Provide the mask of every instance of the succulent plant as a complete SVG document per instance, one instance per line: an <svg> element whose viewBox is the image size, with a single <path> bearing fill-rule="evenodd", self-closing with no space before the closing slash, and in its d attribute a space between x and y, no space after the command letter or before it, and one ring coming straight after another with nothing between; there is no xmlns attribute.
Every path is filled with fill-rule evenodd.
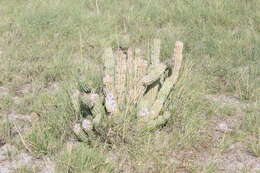
<svg viewBox="0 0 260 173"><path fill-rule="evenodd" d="M92 114L92 120L84 120L82 126L76 124L74 131L77 136L81 138L83 131L89 136L94 135L90 131L94 130L95 131L106 126L109 117L116 122L121 122L129 109L136 109L136 117L141 127L152 129L157 127L167 122L170 117L170 114L164 107L166 100L177 81L181 67L182 61L182 55L183 43L178 40L175 44L174 53L171 61L172 65L160 62L160 49L161 41L158 39L154 39L150 58L145 58L142 54L140 49L127 48L127 50L118 49L113 51L112 47L105 48L103 56L104 67L103 84L103 93L94 93L89 91L81 93L75 92L72 95L72 102L75 108L76 112L80 112L80 104L90 109ZM84 131L79 130L80 126Z"/></svg>

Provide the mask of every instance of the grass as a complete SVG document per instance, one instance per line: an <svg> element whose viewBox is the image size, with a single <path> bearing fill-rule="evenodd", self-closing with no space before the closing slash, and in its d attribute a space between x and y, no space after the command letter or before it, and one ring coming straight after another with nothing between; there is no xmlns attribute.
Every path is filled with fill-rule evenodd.
<svg viewBox="0 0 260 173"><path fill-rule="evenodd" d="M35 173L39 170L32 169L34 168L20 167L22 168L18 168L13 171L16 173Z"/></svg>
<svg viewBox="0 0 260 173"><path fill-rule="evenodd" d="M34 154L40 156L46 155L54 157L59 165L56 171L65 172L72 166L74 172L105 172L114 171L108 165L112 164L116 171L123 170L133 172L171 172L183 169L192 172L217 172L214 164L207 165L202 168L194 163L191 157L183 156L184 163L170 162L174 153L197 150L211 150L212 146L209 136L209 131L204 132L209 124L211 117L216 116L216 112L225 116L234 116L237 112L229 107L219 108L217 104L205 99L205 95L221 95L226 94L238 97L241 102L250 104L259 102L260 73L259 69L260 43L260 8L256 0L247 1L239 0L221 0L217 1L201 0L186 1L182 0L145 1L85 0L42 0L1 0L0 5L0 54L0 85L9 89L8 96L0 97L0 116L14 111L18 113L26 114L37 113L41 118L25 136L29 146ZM72 122L76 119L68 95L68 91L77 86L77 79L80 73L84 76L89 85L97 89L101 81L100 65L103 48L110 44L115 46L121 42L120 38L126 34L131 35L130 44L142 47L145 51L153 38L160 38L162 42L162 59L170 58L175 40L180 40L184 42L184 65L181 77L169 99L169 109L173 116L166 126L158 130L141 134L135 131L134 126L128 126L128 130L123 133L120 126L111 139L112 143L108 144L97 139L91 146L80 144L73 153L66 152L62 155L56 154L65 147L65 142L74 137L70 129ZM234 141L244 141L247 135L252 136L252 144L247 147L259 157L259 142L255 142L259 137L259 109L255 106L247 111L242 124L242 129L222 141L219 147L221 152ZM119 158L119 163L112 161L107 165L102 164L110 151ZM127 138L127 144L120 137L122 132ZM24 101L16 103L13 97L18 97ZM23 86L27 85L31 86L28 92ZM10 125L4 125L4 129L8 129ZM59 85L56 90L54 84Z"/></svg>
<svg viewBox="0 0 260 173"><path fill-rule="evenodd" d="M106 161L105 157L94 149L89 148L89 146L85 144L80 144L74 148L67 148L67 149L64 153L60 154L58 163L57 170L58 173L69 172L76 172L80 173L91 172L99 173L102 172L106 172L108 173L113 171L113 167L111 166L109 162Z"/></svg>

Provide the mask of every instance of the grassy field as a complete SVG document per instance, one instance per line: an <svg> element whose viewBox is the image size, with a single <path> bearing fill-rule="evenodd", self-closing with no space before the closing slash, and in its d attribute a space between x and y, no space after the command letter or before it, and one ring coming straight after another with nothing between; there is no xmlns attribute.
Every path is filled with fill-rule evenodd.
<svg viewBox="0 0 260 173"><path fill-rule="evenodd" d="M107 0L0 0L0 127L0 140L18 146L19 150L28 152L37 158L50 157L56 164L55 172L60 173L113 172L134 172L138 173L147 172L230 172L231 168L218 162L218 158L224 160L230 165L237 165L225 156L231 156L230 147L239 145L238 150L246 151L251 158L259 162L260 152L260 45L260 4L258 0L220 0L216 1L208 0L127 0L121 1ZM68 144L74 137L70 127L75 119L68 95L68 91L76 86L79 74L84 75L91 86L97 88L101 82L100 68L102 64L101 56L105 46L123 44L121 39L126 34L130 35L130 45L139 46L145 50L153 38L160 38L162 42L162 59L170 59L175 41L180 40L184 43L184 64L179 81L169 98L169 105L172 117L165 127L145 134L136 132L130 124L127 129L126 141L120 138L122 131L120 126L115 131L115 135L110 137L112 142L108 143L95 139L91 145L81 143L71 149ZM5 114L28 115L37 119L35 123L30 123L30 129L15 137L12 132L17 130L17 125L10 120L4 121ZM229 132L216 132L219 124L232 125ZM253 165L245 166L233 169L243 172L253 172ZM38 171L22 168L15 171L22 173L36 172ZM207 159L203 160L204 155Z"/></svg>

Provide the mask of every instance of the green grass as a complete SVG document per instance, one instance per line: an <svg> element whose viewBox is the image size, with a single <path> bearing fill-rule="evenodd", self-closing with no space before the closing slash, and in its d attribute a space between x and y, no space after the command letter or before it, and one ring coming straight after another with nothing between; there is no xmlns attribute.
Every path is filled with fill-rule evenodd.
<svg viewBox="0 0 260 173"><path fill-rule="evenodd" d="M111 164L107 162L105 157L100 153L94 149L90 149L88 145L84 144L80 144L80 145L75 147L75 148L68 149L58 157L58 162L57 171L58 173L69 172L76 172L80 173L91 172L95 173L106 172L106 173L113 172L113 168Z"/></svg>
<svg viewBox="0 0 260 173"><path fill-rule="evenodd" d="M39 170L36 169L24 167L20 167L22 168L18 168L13 171L16 173L35 173Z"/></svg>
<svg viewBox="0 0 260 173"><path fill-rule="evenodd" d="M229 107L220 108L205 98L205 95L213 95L226 94L235 96L245 103L259 102L260 76L259 65L260 47L260 8L256 0L247 1L241 0L221 0L217 1L203 0L165 0L161 1L151 0L144 1L140 0L133 1L129 0L120 1L110 0L61 0L1 0L0 5L0 49L1 53L0 58L0 85L9 88L9 96L0 97L0 115L8 114L13 111L25 114L35 112L40 115L40 119L25 136L26 140L33 153L39 156L45 155L55 157L59 165L57 170L61 172L69 171L68 166L73 168L74 172L108 172L113 170L108 166L102 164L108 152L113 152L121 159L122 163L129 165L130 172L171 172L178 169L179 163L169 162L172 157L172 153L189 150L203 150L205 145L211 149L209 137L210 132L202 133L207 128L210 118L218 112L222 115L234 116L237 112ZM146 51L149 44L153 38L160 38L162 42L162 59L167 59L171 57L175 40L180 40L184 42L184 66L179 81L170 97L168 102L172 117L166 126L154 131L140 134L130 124L125 132L121 127L115 128L115 135L111 137L111 144L97 140L90 146L83 144L72 153L65 153L61 156L56 154L62 150L66 141L73 137L71 130L72 123L75 118L68 94L69 90L76 87L79 73L83 74L88 84L97 89L101 82L100 64L102 64L101 57L104 47L110 44L114 46L121 42L120 38L126 33L130 35L130 44L134 46L140 46ZM254 139L259 138L259 109L255 108L249 109L244 118L241 130L235 135L229 136L219 144L219 151L223 150L234 141L240 140L244 141L249 134ZM184 165L184 169L194 172L217 172L214 163L201 168L188 158L182 158L191 164ZM247 147L259 157L259 142L254 142ZM27 84L31 85L31 91L23 93L19 91ZM123 168L116 162L110 161L117 171ZM12 98L17 96L24 101L16 104ZM6 130L1 129L0 135L6 137ZM122 133L127 136L126 143L121 139ZM53 84L58 84L58 90L52 89ZM9 127L4 125L7 132ZM92 167L99 164L101 167ZM152 168L146 167L153 164Z"/></svg>

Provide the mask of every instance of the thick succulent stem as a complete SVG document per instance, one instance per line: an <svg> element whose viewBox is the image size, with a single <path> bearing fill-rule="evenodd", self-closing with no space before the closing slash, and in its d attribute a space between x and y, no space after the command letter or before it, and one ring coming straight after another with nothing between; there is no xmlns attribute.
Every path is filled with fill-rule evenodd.
<svg viewBox="0 0 260 173"><path fill-rule="evenodd" d="M87 119L85 119L82 121L82 125L81 123L83 131L88 135L88 138L94 138L95 136L95 135L93 131L94 126L92 121Z"/></svg>
<svg viewBox="0 0 260 173"><path fill-rule="evenodd" d="M156 98L158 91L159 87L159 83L157 82L158 83L154 83L159 80L164 73L166 69L166 67L164 64L160 63L160 40L158 39L154 39L151 56L151 64L149 68L148 69L147 75L145 75L142 79L142 81L144 86L148 86L150 85L151 87L147 92L141 99L139 104L138 105L138 112L137 116L146 116L148 113L149 115L149 110Z"/></svg>
<svg viewBox="0 0 260 173"><path fill-rule="evenodd" d="M91 94L88 94L85 93L81 94L80 100L81 104L85 105L83 106L89 109L92 109L93 108L95 103L93 101L91 98Z"/></svg>
<svg viewBox="0 0 260 173"><path fill-rule="evenodd" d="M167 98L174 85L177 81L182 62L182 55L183 43L179 41L177 41L175 45L174 54L173 59L174 57L175 62L173 71L171 76L165 80L158 94L157 98L151 108L150 113L149 115L144 117L143 120L146 121L154 120L157 116L158 117Z"/></svg>
<svg viewBox="0 0 260 173"><path fill-rule="evenodd" d="M146 128L150 130L157 128L159 126L160 126L164 124L168 121L171 116L170 112L166 111L163 115L159 116L154 120L148 121L150 122L147 122Z"/></svg>
<svg viewBox="0 0 260 173"><path fill-rule="evenodd" d="M104 71L105 75L110 75L108 76L114 77L115 73L115 66L116 64L115 59L112 48L111 47L107 47L109 48L106 48L103 55L104 67Z"/></svg>
<svg viewBox="0 0 260 173"><path fill-rule="evenodd" d="M151 63L154 64L159 64L160 62L160 57L159 59L160 55L160 47L161 43L160 39L154 39L153 42L153 44L151 56Z"/></svg>
<svg viewBox="0 0 260 173"><path fill-rule="evenodd" d="M159 79L160 79L160 78L164 73L166 69L166 65L161 63L157 63L159 64L154 64L149 67L147 75L145 75L142 79L143 85L147 86L152 84Z"/></svg>
<svg viewBox="0 0 260 173"><path fill-rule="evenodd" d="M93 118L94 116L93 123L94 127L98 127L100 126L102 121L105 117L105 111L104 107L102 103L102 100L98 94L92 93L90 97L91 100L94 104L94 106L92 110Z"/></svg>
<svg viewBox="0 0 260 173"><path fill-rule="evenodd" d="M84 142L88 142L89 140L87 135L83 130L81 127L81 124L80 123L76 123L73 127L73 131L75 135L80 141Z"/></svg>
<svg viewBox="0 0 260 173"><path fill-rule="evenodd" d="M105 105L108 112L112 113L116 112L118 106L116 102L116 98L115 85L115 68L116 64L114 55L111 47L107 48L106 48L103 56L104 66L104 76L103 81L104 85L105 101Z"/></svg>
<svg viewBox="0 0 260 173"><path fill-rule="evenodd" d="M114 86L117 97L118 108L119 107L122 111L122 107L125 103L125 96L127 77L127 58L126 54L125 54L121 51L117 51L116 54L117 55L116 58L115 76L115 86Z"/></svg>
<svg viewBox="0 0 260 173"><path fill-rule="evenodd" d="M152 105L154 102L156 98L159 88L159 80L164 73L167 67L162 64L157 64L157 66L150 67L150 73L143 78L143 81L147 82L142 85L147 86L148 86L148 83L151 87L147 92L141 99L138 105L138 116L145 116L147 112L148 115L149 113L149 111L148 112L145 110L149 110Z"/></svg>
<svg viewBox="0 0 260 173"><path fill-rule="evenodd" d="M140 49L135 49L135 53L132 65L132 69L133 69L132 73L133 77L129 77L133 79L129 83L129 99L128 104L132 104L134 105L139 102L140 98L144 95L146 88L147 87L143 85L142 78L146 73L147 72L148 62L142 57Z"/></svg>

